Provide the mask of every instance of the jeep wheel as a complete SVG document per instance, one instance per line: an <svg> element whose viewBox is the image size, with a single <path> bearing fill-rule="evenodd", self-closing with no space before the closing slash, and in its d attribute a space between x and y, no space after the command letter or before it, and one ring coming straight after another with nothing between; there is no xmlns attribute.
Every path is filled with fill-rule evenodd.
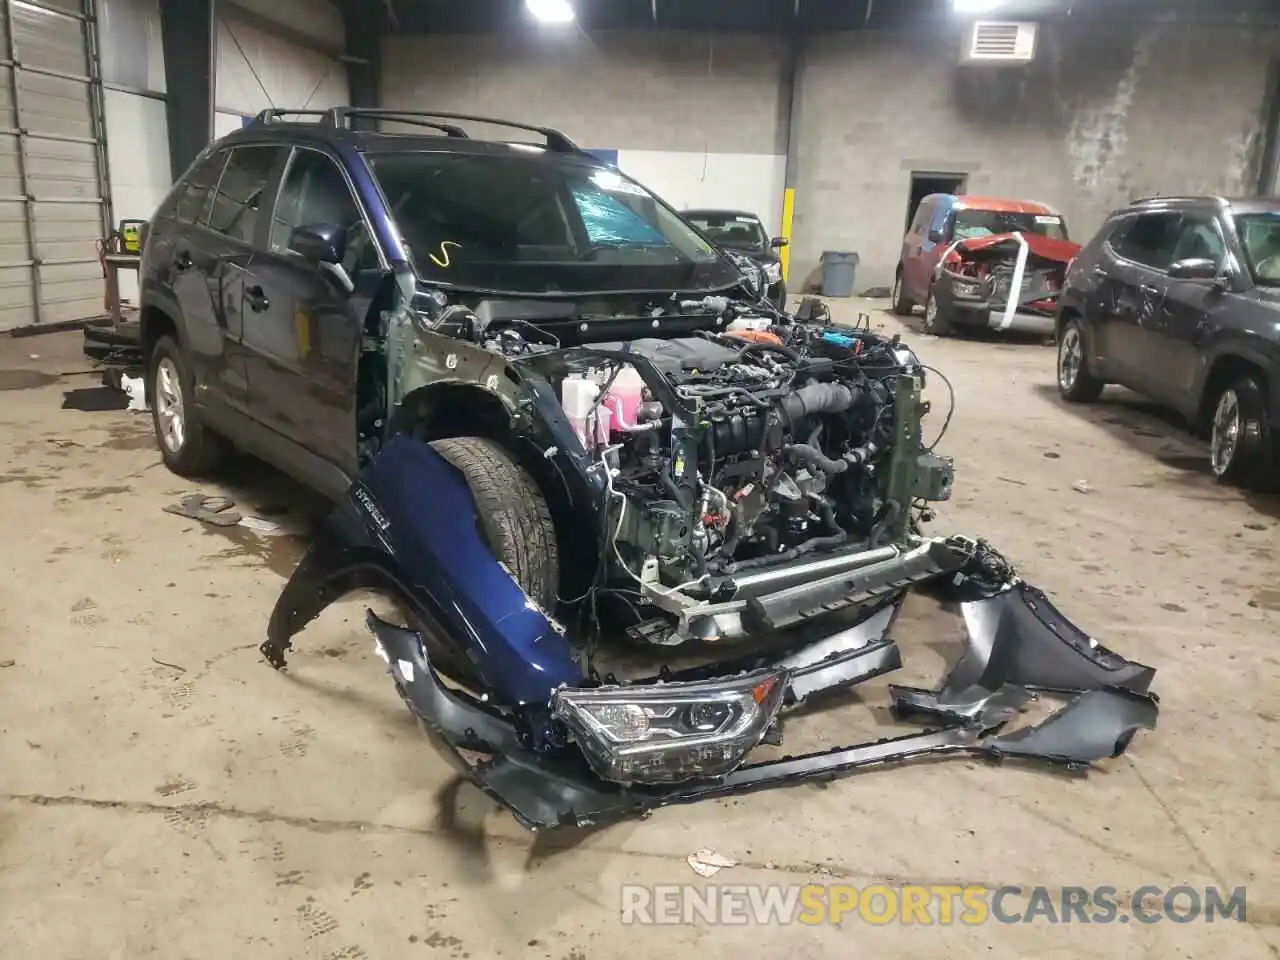
<svg viewBox="0 0 1280 960"><path fill-rule="evenodd" d="M177 475L192 477L204 475L216 468L229 452L228 442L205 426L194 404L193 380L187 361L173 337L165 336L158 341L150 358L148 384L148 391L157 443L166 466Z"/></svg>
<svg viewBox="0 0 1280 960"><path fill-rule="evenodd" d="M1215 477L1223 482L1237 483L1261 489L1272 487L1271 477L1276 463L1276 451L1272 426L1269 421L1266 390L1257 377L1247 374L1231 381L1219 396L1212 421L1210 444L1211 469Z"/></svg>
<svg viewBox="0 0 1280 960"><path fill-rule="evenodd" d="M1059 393L1068 402L1092 402L1097 400L1101 394L1104 384L1092 375L1089 366L1084 327L1080 318L1072 317L1065 325L1058 343L1057 368Z"/></svg>
<svg viewBox="0 0 1280 960"><path fill-rule="evenodd" d="M904 296L901 268L896 274L891 296L893 314L901 316L909 316L912 312L914 304Z"/></svg>
<svg viewBox="0 0 1280 960"><path fill-rule="evenodd" d="M487 545L497 559L504 564L527 595L549 613L555 609L559 584L559 560L555 528L545 499L528 473L510 458L502 447L486 438L459 437L432 441L430 445L462 474L475 500L481 532Z"/></svg>

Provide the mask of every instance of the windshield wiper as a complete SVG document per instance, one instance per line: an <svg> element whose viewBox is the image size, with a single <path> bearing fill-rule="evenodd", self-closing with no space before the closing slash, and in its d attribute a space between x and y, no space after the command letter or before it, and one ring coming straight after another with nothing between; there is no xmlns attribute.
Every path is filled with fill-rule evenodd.
<svg viewBox="0 0 1280 960"><path fill-rule="evenodd" d="M619 250L635 250L649 252L661 250L669 250L674 251L674 247L670 243L660 242L607 241L592 244L578 256L577 260L584 260L603 252Z"/></svg>

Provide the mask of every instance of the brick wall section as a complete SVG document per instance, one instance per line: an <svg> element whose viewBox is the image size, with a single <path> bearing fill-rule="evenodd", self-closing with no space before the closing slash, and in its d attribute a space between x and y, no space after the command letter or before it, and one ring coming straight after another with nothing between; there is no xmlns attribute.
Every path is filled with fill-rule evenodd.
<svg viewBox="0 0 1280 960"><path fill-rule="evenodd" d="M547 30L532 34L391 38L384 52L383 105L472 112L559 127L584 146L632 149L755 153L786 152L780 121L780 96L784 43L769 37L649 31L641 33L597 33L588 38L576 31Z"/></svg>
<svg viewBox="0 0 1280 960"><path fill-rule="evenodd" d="M997 71L956 66L959 36L830 35L813 40L803 76L793 278L816 268L822 249L852 249L860 253L858 287L890 285L900 248L912 169L967 172L970 192L1043 200L1062 210L1076 239L1086 239L1110 210L1138 196L1160 193L1248 193L1255 189L1263 145L1263 110L1268 62L1280 49L1275 33L1183 23L1134 25L1111 22L1090 30L1084 23L1043 26L1035 63L1028 68Z"/></svg>

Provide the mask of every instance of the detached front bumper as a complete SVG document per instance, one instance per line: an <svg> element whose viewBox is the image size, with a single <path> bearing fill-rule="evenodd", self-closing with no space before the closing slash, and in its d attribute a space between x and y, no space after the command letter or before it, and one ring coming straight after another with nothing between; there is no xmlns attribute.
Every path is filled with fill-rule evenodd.
<svg viewBox="0 0 1280 960"><path fill-rule="evenodd" d="M421 635L368 616L368 623L404 700L449 763L530 829L598 823L650 812L658 807L848 774L867 767L930 757L958 756L1034 760L1076 770L1123 752L1137 730L1155 728L1159 700L1147 690L1155 671L1103 648L1068 622L1039 591L1017 580L994 592L973 596L970 583L955 578L947 589L970 591L960 604L967 631L966 650L938 691L893 686L889 688L897 715L930 719L935 728L888 739L758 763L745 763L720 777L658 785L620 785L599 778L574 743L534 748L524 723L498 713L443 682L430 665ZM816 640L772 665L785 672L784 713L820 692L851 686L901 666L900 652L888 634L904 601L901 595L853 627ZM1020 709L1044 690L1068 696L1068 702L1039 725L1005 730ZM734 676L763 664L751 659L662 676L666 684Z"/></svg>

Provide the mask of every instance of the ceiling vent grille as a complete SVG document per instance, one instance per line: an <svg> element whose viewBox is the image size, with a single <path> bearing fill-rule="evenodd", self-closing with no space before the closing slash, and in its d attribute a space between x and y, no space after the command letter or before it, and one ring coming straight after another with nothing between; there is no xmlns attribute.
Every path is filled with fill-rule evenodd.
<svg viewBox="0 0 1280 960"><path fill-rule="evenodd" d="M1035 22L989 21L978 20L971 24L966 31L962 53L961 62L968 64L1006 64L1025 63L1033 60L1035 52L1038 26Z"/></svg>

